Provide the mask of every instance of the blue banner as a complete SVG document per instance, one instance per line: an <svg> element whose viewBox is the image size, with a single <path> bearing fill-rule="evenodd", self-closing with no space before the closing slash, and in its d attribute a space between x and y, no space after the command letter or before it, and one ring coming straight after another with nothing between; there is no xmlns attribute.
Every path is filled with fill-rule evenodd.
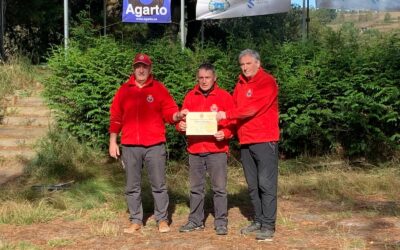
<svg viewBox="0 0 400 250"><path fill-rule="evenodd" d="M170 8L171 0L123 0L122 22L145 23L171 23L171 13Z"/></svg>

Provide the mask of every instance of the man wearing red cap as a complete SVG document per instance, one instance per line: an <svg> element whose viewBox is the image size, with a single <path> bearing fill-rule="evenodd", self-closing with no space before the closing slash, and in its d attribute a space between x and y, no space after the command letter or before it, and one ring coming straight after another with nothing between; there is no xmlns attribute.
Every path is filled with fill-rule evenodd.
<svg viewBox="0 0 400 250"><path fill-rule="evenodd" d="M115 95L110 110L110 124L109 128L110 136L109 152L110 156L117 159L122 154L122 161L126 174L126 186L125 193L130 215L131 226L123 230L127 233L133 233L141 229L143 222L143 211L141 199L141 175L142 165L146 166L151 185L154 202L154 215L157 222L159 231L163 233L171 231L168 224L168 210L169 200L165 178L165 165L166 159L165 140L165 122L172 124L180 120L180 115L178 107L166 88L162 83L154 79L152 73L152 62L148 55L140 53L135 56L133 63L133 74L119 89ZM118 133L121 133L121 153L117 141Z"/></svg>

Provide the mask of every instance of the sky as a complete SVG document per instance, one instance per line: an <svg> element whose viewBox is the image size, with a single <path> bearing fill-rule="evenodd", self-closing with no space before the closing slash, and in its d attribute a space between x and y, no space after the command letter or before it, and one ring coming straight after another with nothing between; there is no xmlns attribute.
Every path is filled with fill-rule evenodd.
<svg viewBox="0 0 400 250"><path fill-rule="evenodd" d="M302 6L303 2L303 0L291 0L291 1L292 4L296 4ZM310 7L315 7L315 0L309 0L309 3ZM305 0L305 1L307 5L307 0Z"/></svg>

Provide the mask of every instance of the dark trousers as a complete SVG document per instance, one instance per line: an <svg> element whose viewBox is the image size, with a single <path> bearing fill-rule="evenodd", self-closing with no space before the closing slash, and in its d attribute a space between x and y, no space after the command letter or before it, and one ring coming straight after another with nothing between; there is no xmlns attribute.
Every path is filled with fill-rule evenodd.
<svg viewBox="0 0 400 250"><path fill-rule="evenodd" d="M203 225L204 221L204 202L205 194L206 172L209 174L213 192L214 216L215 216L214 225L215 227L222 226L226 226L228 221L227 218L227 193L226 189L227 179L227 153L211 153L209 154L204 154L200 155L190 154L189 159L190 171L189 169L190 181L190 209L189 220L197 225Z"/></svg>
<svg viewBox="0 0 400 250"><path fill-rule="evenodd" d="M271 230L275 230L275 226L277 209L277 195L278 173L278 144L275 142L268 142L264 143L241 145L241 159L248 187L250 198L255 212L255 216L254 220L261 223L262 227Z"/></svg>
<svg viewBox="0 0 400 250"><path fill-rule="evenodd" d="M157 222L162 221L168 221L168 210L169 200L165 178L165 173L166 153L164 144L159 144L157 145L148 147L134 146L122 146L122 160L125 166L126 176L126 186L125 193L130 215L130 221L133 223L142 224L143 216L143 211L141 197L141 171L144 163L147 169L148 176L151 184L152 193L154 200L154 215Z"/></svg>

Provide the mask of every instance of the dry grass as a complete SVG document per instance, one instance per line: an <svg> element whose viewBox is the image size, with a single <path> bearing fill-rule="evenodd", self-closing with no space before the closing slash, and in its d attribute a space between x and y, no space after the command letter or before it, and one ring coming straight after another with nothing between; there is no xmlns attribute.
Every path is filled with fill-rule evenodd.
<svg viewBox="0 0 400 250"><path fill-rule="evenodd" d="M96 221L103 222L112 220L116 218L117 216L118 215L114 212L116 211L112 211L106 208L97 208L99 209L94 209L89 211L88 214L91 221Z"/></svg>
<svg viewBox="0 0 400 250"><path fill-rule="evenodd" d="M318 202L328 201L341 204L341 211L330 215L331 219L352 217L351 211L355 208L361 208L367 217L372 217L381 213L392 215L400 215L399 193L400 185L400 170L394 163L390 167L374 168L367 170L355 170L335 159L325 158L317 159L300 159L289 161L281 161L278 194L280 199L290 199L295 196L306 197ZM87 220L89 224L103 223L102 227L96 226L94 230L96 234L113 234L115 229L111 224L107 224L115 219L119 212L127 210L123 194L124 174L121 170L115 171L115 164L104 163L100 166L90 164L90 168L97 169L104 169L87 179L78 182L69 190L63 192L47 193L34 193L26 190L26 184L20 187L10 186L14 191L2 190L3 197L0 204L0 223L7 224L29 224L48 221L61 215L67 220ZM167 181L169 187L171 204L175 205L173 213L177 215L187 215L189 211L188 203L189 195L188 172L185 164L173 163L176 164L168 170ZM250 204L245 180L243 174L243 170L238 166L228 168L228 197L231 207L242 207ZM146 177L143 177L143 204L145 212L153 211L151 189ZM292 220L288 217L280 216L279 224L291 227ZM212 207L212 191L207 187L206 206ZM332 166L331 162L339 162Z"/></svg>
<svg viewBox="0 0 400 250"><path fill-rule="evenodd" d="M0 64L0 101L7 95L12 94L16 90L22 90L27 91L33 87L36 87L36 82L34 76L34 68L26 59L17 57L15 58L11 58L8 62L4 64Z"/></svg>
<svg viewBox="0 0 400 250"><path fill-rule="evenodd" d="M400 171L398 167L394 166L389 168L366 170L352 170L345 167L335 167L331 169L321 170L311 170L300 173L289 173L280 177L279 188L280 196L289 197L292 195L301 195L316 198L319 200L339 201L344 202L348 205L361 206L372 209L382 209L382 206L389 210L387 212L393 215L400 215L400 207L397 203L400 199L400 195L398 191L400 188ZM368 200L375 205L373 207L365 203L361 204L362 200ZM389 205L388 201L393 201Z"/></svg>
<svg viewBox="0 0 400 250"><path fill-rule="evenodd" d="M120 234L120 230L118 225L113 224L109 222L103 222L100 226L96 224L90 225L90 230L93 235L100 236L117 236Z"/></svg>
<svg viewBox="0 0 400 250"><path fill-rule="evenodd" d="M37 223L41 223L49 221L55 218L57 214L57 211L49 206L46 200L42 200L36 204L26 201L5 201L1 203L0 210L0 224L13 224L20 225Z"/></svg>
<svg viewBox="0 0 400 250"><path fill-rule="evenodd" d="M29 242L23 241L21 241L15 244L11 244L6 242L3 242L0 238L0 249L3 250L40 250L41 248Z"/></svg>
<svg viewBox="0 0 400 250"><path fill-rule="evenodd" d="M58 248L74 244L74 241L69 239L59 238L53 238L55 239L51 239L47 241L48 246L52 247L53 248Z"/></svg>

